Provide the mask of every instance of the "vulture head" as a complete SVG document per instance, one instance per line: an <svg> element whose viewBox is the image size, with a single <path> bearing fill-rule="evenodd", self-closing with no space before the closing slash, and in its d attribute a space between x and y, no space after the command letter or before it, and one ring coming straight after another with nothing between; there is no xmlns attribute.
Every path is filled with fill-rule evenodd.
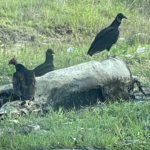
<svg viewBox="0 0 150 150"><path fill-rule="evenodd" d="M12 58L8 63L8 65L12 64L13 65L17 65L18 63L16 59L14 58Z"/></svg>
<svg viewBox="0 0 150 150"><path fill-rule="evenodd" d="M121 13L118 13L116 17L117 22L120 23L121 23L121 22L123 18L126 19L128 18Z"/></svg>
<svg viewBox="0 0 150 150"><path fill-rule="evenodd" d="M18 64L17 60L14 58L12 58L8 63L8 65L13 64L11 65L15 65L16 71L19 71L23 73L23 72L27 70L22 64Z"/></svg>
<svg viewBox="0 0 150 150"><path fill-rule="evenodd" d="M52 49L47 49L46 54L46 55L50 55L55 54Z"/></svg>

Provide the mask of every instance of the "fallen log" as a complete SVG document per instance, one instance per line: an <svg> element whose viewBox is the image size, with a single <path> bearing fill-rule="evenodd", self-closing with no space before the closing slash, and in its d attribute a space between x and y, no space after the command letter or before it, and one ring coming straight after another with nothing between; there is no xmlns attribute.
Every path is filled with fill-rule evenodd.
<svg viewBox="0 0 150 150"><path fill-rule="evenodd" d="M46 104L52 106L52 108L57 109L61 106L67 108L73 107L74 106L78 107L92 104L98 101L115 100L119 98L128 99L134 98L134 94L133 91L134 87L134 83L135 83L129 68L123 59L117 56L113 56L104 60L100 62L96 61L90 61L66 68L53 71L46 74L40 77L36 77L37 83L37 91L35 97L35 103L41 102ZM14 101L19 99L13 91L11 83L10 85L5 85L0 87L0 99L6 102L6 100Z"/></svg>

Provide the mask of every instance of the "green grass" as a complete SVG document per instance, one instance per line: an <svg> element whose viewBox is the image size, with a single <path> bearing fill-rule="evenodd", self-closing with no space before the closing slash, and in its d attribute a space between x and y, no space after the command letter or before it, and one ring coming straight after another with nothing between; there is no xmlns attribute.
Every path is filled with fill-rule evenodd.
<svg viewBox="0 0 150 150"><path fill-rule="evenodd" d="M39 117L34 115L21 117L15 117L11 116L9 119L5 119L5 121L1 121L0 127L7 126L16 130L20 130L24 129L27 125L32 124L40 125L41 129L48 131L47 133L39 132L32 132L27 135L18 134L14 136L6 133L0 137L0 147L6 147L12 149L25 149L62 148L77 148L92 147L100 149L104 148L109 149L133 149L149 149L150 143L149 136L150 132L147 127L149 123L150 119L149 115L150 111L150 101L143 104L130 102L126 103L125 102L121 103L116 102L108 105L104 104L96 107L90 107L81 112L77 112L73 110L68 112L61 109L57 112L50 111L50 113L44 117ZM20 123L11 123L7 120L16 118ZM75 137L76 141L73 140Z"/></svg>
<svg viewBox="0 0 150 150"><path fill-rule="evenodd" d="M109 25L113 20L118 12L124 13L128 19L123 21L120 27L120 37L130 38L134 33L143 33L150 34L149 28L150 24L147 14L149 14L149 2L137 0L131 1L109 0L104 1L78 0L61 0L49 1L45 0L38 2L35 0L30 1L28 0L23 1L21 0L4 0L0 2L1 29L0 30L1 34L0 43L1 43L0 50L0 76L9 76L11 78L14 71L13 67L7 65L8 61L15 56L19 62L23 64L30 69L32 69L43 62L45 58L45 52L47 48L52 48L56 52L54 62L56 69L63 68L94 59L99 61L106 58L106 51L96 55L91 58L86 54L95 35L103 28ZM137 56L132 61L137 65L131 65L131 69L135 75L142 69L142 73L138 76L145 76L149 73L147 67L149 63L147 61L145 68L142 67L137 63L139 59L150 59L149 43L145 40L145 44L140 43L138 38L129 43L118 41L117 44L112 47L111 52L112 55L118 55L126 59L124 55L129 54L133 55L139 45L147 47L145 55ZM73 53L67 53L67 49L71 46L76 47ZM11 80L0 80L0 85L10 83ZM36 37L36 41L34 43L30 42L30 36L34 36ZM14 45L12 40L14 35L16 35L16 45ZM26 41L22 39L28 37ZM20 46L17 45L19 42Z"/></svg>
<svg viewBox="0 0 150 150"><path fill-rule="evenodd" d="M123 37L129 40L133 34L140 33L150 34L149 25L150 5L149 1L141 0L81 0L44 0L40 1L34 0L0 0L0 15L1 19L0 24L0 85L11 83L12 76L15 70L13 66L8 66L7 64L10 59L15 56L17 58L18 62L24 64L27 68L32 69L43 62L45 58L45 52L48 48L52 48L55 53L54 60L54 64L56 69L64 68L84 62L92 60L96 60L100 61L106 58L107 53L106 50L91 57L87 56L87 52L93 39L100 30L110 24L114 19L117 13L122 12L128 19L123 21L120 27L120 37ZM12 116L0 122L0 129L4 126L9 126L15 129L22 129L24 124L40 124L42 129L51 131L49 133L38 135L41 133L31 133L28 135L11 135L5 134L0 137L0 148L17 149L40 149L49 147L52 148L65 148L90 147L112 149L149 149L150 144L149 139L149 129L143 130L143 127L149 125L149 108L150 103L146 102L145 104L124 102L120 103L115 102L115 103L96 108L91 111L87 110L78 114L73 110L69 112L64 111L55 112L51 111L46 117L38 117L34 115L28 116L17 117L20 123L18 124L9 123L9 119L16 118ZM144 86L150 86L149 77L150 72L149 67L150 50L149 35L142 43L138 37L127 42L119 41L111 48L111 55L118 55L126 60L130 68L133 75L137 76ZM136 50L139 45L146 47L145 54L143 55L135 55L135 57L131 59L124 57L128 54L134 55ZM73 52L67 54L67 49L71 46L75 48ZM36 37L35 43L30 41L31 35ZM76 144L71 138L77 138ZM13 39L14 35L16 44L13 44ZM138 121L137 116L140 116L141 122Z"/></svg>

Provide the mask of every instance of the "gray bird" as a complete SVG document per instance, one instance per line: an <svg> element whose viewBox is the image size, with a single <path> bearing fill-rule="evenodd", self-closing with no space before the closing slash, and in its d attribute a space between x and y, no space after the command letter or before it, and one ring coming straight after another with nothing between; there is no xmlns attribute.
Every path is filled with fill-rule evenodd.
<svg viewBox="0 0 150 150"><path fill-rule="evenodd" d="M44 63L36 67L33 71L35 72L35 76L38 77L43 75L49 72L54 70L55 68L53 64L53 55L54 53L52 49L48 49L46 52L46 58Z"/></svg>
<svg viewBox="0 0 150 150"><path fill-rule="evenodd" d="M87 53L87 54L91 56L96 53L100 52L106 49L107 49L107 57L110 57L110 50L113 44L115 44L117 41L119 36L119 32L118 28L120 25L123 18L127 19L128 18L121 13L118 13L115 19L111 24L111 25L106 28L105 28L99 32L96 36Z"/></svg>
<svg viewBox="0 0 150 150"><path fill-rule="evenodd" d="M12 80L13 85L14 93L18 95L20 98L20 100L33 100L34 98L34 96L36 92L36 81L34 71L26 69L22 64L18 64L17 60L14 58L12 59L8 62L8 65L13 64L11 65L15 65L16 71L13 75L13 82Z"/></svg>

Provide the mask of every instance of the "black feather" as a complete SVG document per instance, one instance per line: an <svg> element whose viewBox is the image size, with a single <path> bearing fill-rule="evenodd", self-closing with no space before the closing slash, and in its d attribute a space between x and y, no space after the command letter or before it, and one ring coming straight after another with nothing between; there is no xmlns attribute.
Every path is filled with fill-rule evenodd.
<svg viewBox="0 0 150 150"><path fill-rule="evenodd" d="M121 20L124 18L128 19L121 13L119 13L116 17L114 21L113 21L111 25L104 29L99 32L96 36L87 53L87 54L91 56L96 53L100 52L106 49L107 49L108 53L113 44L115 44L117 41L119 36L119 32L118 28L121 23Z"/></svg>
<svg viewBox="0 0 150 150"><path fill-rule="evenodd" d="M13 75L13 85L14 91L20 98L21 96L21 100L33 100L36 90L36 81L34 71L26 69L22 64L17 64L16 66L15 64L16 70L16 71Z"/></svg>
<svg viewBox="0 0 150 150"><path fill-rule="evenodd" d="M44 63L36 67L33 71L35 72L35 76L38 77L43 75L49 72L54 70L55 68L53 64L53 54L54 54L53 50L49 49L46 51L46 58Z"/></svg>

